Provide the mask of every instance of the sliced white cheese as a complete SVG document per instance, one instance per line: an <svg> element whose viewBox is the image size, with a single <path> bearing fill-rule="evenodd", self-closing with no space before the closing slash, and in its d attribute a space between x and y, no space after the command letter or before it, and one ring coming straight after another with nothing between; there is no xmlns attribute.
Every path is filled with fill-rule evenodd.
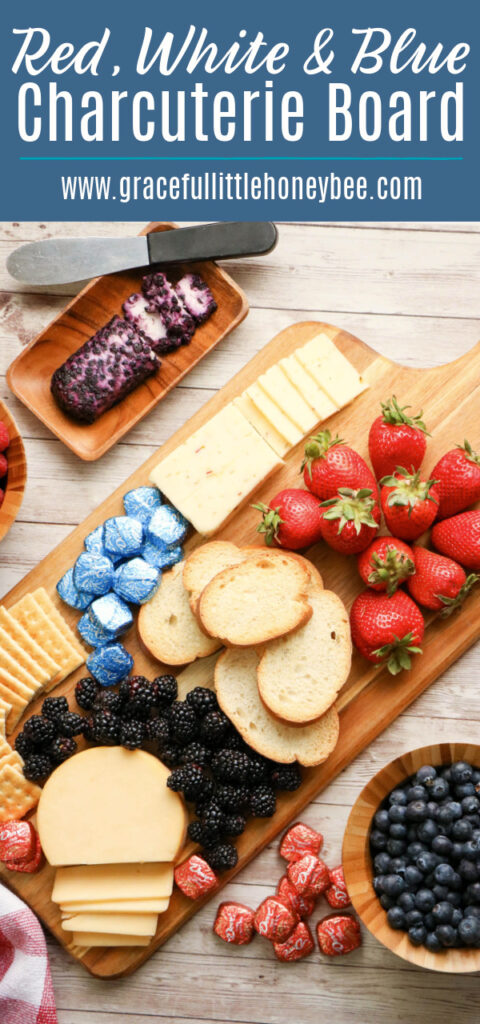
<svg viewBox="0 0 480 1024"><path fill-rule="evenodd" d="M283 372L280 366L276 364L259 377L258 382L260 386L272 400L296 425L304 436L312 430L318 421L318 416Z"/></svg>
<svg viewBox="0 0 480 1024"><path fill-rule="evenodd" d="M171 895L173 887L173 865L169 863L131 863L129 864L110 864L70 867L59 867L55 874L52 896L52 901L60 904L77 901L88 901L165 899Z"/></svg>
<svg viewBox="0 0 480 1024"><path fill-rule="evenodd" d="M304 346L296 351L301 363L314 378L319 385L339 408L349 403L368 386L357 371L324 333L316 336Z"/></svg>
<svg viewBox="0 0 480 1024"><path fill-rule="evenodd" d="M169 902L169 898L157 899L108 901L78 902L64 902L60 907L62 914L69 916L75 914L88 912L99 913L116 913L121 912L126 914L135 913L164 913L168 908Z"/></svg>
<svg viewBox="0 0 480 1024"><path fill-rule="evenodd" d="M73 934L72 939L73 944L82 948L93 947L132 946L148 946L151 940L151 936L120 935L116 935L105 933L78 932Z"/></svg>
<svg viewBox="0 0 480 1024"><path fill-rule="evenodd" d="M109 933L113 935L120 935L124 934L131 935L153 936L156 931L158 918L156 914L91 913L84 913L62 918L62 927L64 931Z"/></svg>
<svg viewBox="0 0 480 1024"><path fill-rule="evenodd" d="M289 443L293 447L302 440L303 435L301 430L291 421L289 417L282 412L276 404L259 385L257 381L246 390L246 393L250 398L256 407L271 424Z"/></svg>
<svg viewBox="0 0 480 1024"><path fill-rule="evenodd" d="M317 415L319 422L323 421L337 411L337 407L323 390L319 386L313 377L311 377L295 354L281 360L279 364L284 372L291 382L302 394L305 399L310 405Z"/></svg>
<svg viewBox="0 0 480 1024"><path fill-rule="evenodd" d="M291 447L288 441L280 434L257 408L247 393L246 392L234 399L234 403L250 423L275 451L282 457L288 453Z"/></svg>

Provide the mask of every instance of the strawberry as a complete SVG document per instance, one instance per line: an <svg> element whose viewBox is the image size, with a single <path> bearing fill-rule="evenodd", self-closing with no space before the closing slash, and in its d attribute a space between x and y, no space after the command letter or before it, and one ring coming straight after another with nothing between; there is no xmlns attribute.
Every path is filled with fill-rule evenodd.
<svg viewBox="0 0 480 1024"><path fill-rule="evenodd" d="M3 503L5 494L4 490L0 488L0 509Z"/></svg>
<svg viewBox="0 0 480 1024"><path fill-rule="evenodd" d="M353 643L361 654L375 664L385 664L392 675L397 675L402 669L411 669L411 654L422 653L420 646L424 633L424 622L422 614L413 600L403 590L398 590L391 596L366 589L355 600L350 611L350 619Z"/></svg>
<svg viewBox="0 0 480 1024"><path fill-rule="evenodd" d="M354 489L369 488L378 499L378 489L374 476L364 459L353 449L337 436L332 439L329 429L310 438L305 447L305 456L301 467L305 484L310 491L322 500L330 499L336 496L340 488L345 487Z"/></svg>
<svg viewBox="0 0 480 1024"><path fill-rule="evenodd" d="M0 452L4 452L8 447L10 442L8 429L4 423L0 420Z"/></svg>
<svg viewBox="0 0 480 1024"><path fill-rule="evenodd" d="M364 582L372 589L378 591L385 591L390 597L406 579L415 572L414 557L412 549L402 541L391 537L381 537L374 540L365 551L358 556L358 570Z"/></svg>
<svg viewBox="0 0 480 1024"><path fill-rule="evenodd" d="M6 475L8 468L8 462L6 456L2 453L0 453L0 480Z"/></svg>
<svg viewBox="0 0 480 1024"><path fill-rule="evenodd" d="M411 595L419 604L436 611L442 609L442 617L448 616L461 605L475 583L480 580L480 576L473 573L467 576L464 570L456 561L417 545L413 550L415 566L415 574L408 582L408 588Z"/></svg>
<svg viewBox="0 0 480 1024"><path fill-rule="evenodd" d="M380 500L387 527L394 536L407 540L416 540L431 525L437 514L439 499L434 480L421 480L419 471L411 473L406 469L398 467L394 475L382 478Z"/></svg>
<svg viewBox="0 0 480 1024"><path fill-rule="evenodd" d="M262 513L262 520L256 531L264 534L266 544L270 546L273 544L293 550L307 547L319 541L322 536L322 524L323 514L321 505L318 499L307 490L290 488L281 491L273 497L268 507L261 503L252 506Z"/></svg>
<svg viewBox="0 0 480 1024"><path fill-rule="evenodd" d="M439 493L439 501L438 518L441 519L452 516L464 510L480 499L480 455L474 452L469 442L465 439L463 446L459 445L445 454L437 463L432 473L436 481L436 488Z"/></svg>
<svg viewBox="0 0 480 1024"><path fill-rule="evenodd" d="M405 415L409 406L400 407L395 395L385 403L381 403L382 415L373 421L369 434L369 454L377 479L394 473L397 466L405 466L412 472L419 469L425 454L427 429L422 419L422 411L414 416Z"/></svg>
<svg viewBox="0 0 480 1024"><path fill-rule="evenodd" d="M464 567L480 572L480 510L471 510L459 514L435 525L432 531L432 542L435 548L443 554L457 561Z"/></svg>
<svg viewBox="0 0 480 1024"><path fill-rule="evenodd" d="M322 507L326 509L323 515L323 539L335 550L345 554L355 554L363 550L370 544L378 530L381 517L380 509L371 489L367 488L356 490L350 488L342 487L334 498L322 502Z"/></svg>

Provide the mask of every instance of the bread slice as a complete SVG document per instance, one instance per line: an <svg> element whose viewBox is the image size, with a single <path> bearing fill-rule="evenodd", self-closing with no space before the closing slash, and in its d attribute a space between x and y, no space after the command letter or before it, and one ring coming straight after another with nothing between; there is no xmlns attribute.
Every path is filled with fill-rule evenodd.
<svg viewBox="0 0 480 1024"><path fill-rule="evenodd" d="M288 551L289 557L298 560L307 570L309 577L309 583L323 589L323 580L319 571L311 561L297 552ZM275 547L262 547L248 546L242 549L244 557L254 557L261 553L266 557L276 558L283 553L283 549Z"/></svg>
<svg viewBox="0 0 480 1024"><path fill-rule="evenodd" d="M206 635L200 628L191 610L186 589L183 584L183 562L178 562L171 570L163 575L160 586L152 599L141 607L137 624L140 641L152 657L168 665L188 664L196 659L208 656L220 647L221 643L215 638Z"/></svg>
<svg viewBox="0 0 480 1024"><path fill-rule="evenodd" d="M325 761L336 745L339 733L339 718L334 707L312 724L301 728L283 723L269 713L260 700L257 683L258 656L253 649L232 648L223 652L219 657L215 669L215 688L220 706L247 743L261 755L283 763L290 763L297 760L304 766L315 766Z"/></svg>
<svg viewBox="0 0 480 1024"><path fill-rule="evenodd" d="M278 638L264 648L258 667L258 685L260 698L270 712L284 721L297 725L309 723L322 716L334 702L339 691L346 681L351 667L351 644L348 614L339 597L332 592L313 586L310 591L309 598L313 613L309 621L293 635Z"/></svg>
<svg viewBox="0 0 480 1024"><path fill-rule="evenodd" d="M209 635L218 637L225 645L248 646L260 644L291 632L307 622L312 613L308 600L309 571L296 557L282 551L265 553L262 551L238 565L224 570L215 576L202 592L198 608L199 621Z"/></svg>
<svg viewBox="0 0 480 1024"><path fill-rule="evenodd" d="M227 541L211 541L196 548L183 564L183 583L189 594L190 605L193 612L196 614L201 593L212 578L225 569L238 564L246 557L242 550L232 543Z"/></svg>

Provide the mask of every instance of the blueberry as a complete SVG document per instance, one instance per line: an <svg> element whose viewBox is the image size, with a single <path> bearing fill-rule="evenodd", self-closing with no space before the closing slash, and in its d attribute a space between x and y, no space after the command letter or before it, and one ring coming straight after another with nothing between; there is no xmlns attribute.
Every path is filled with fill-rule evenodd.
<svg viewBox="0 0 480 1024"><path fill-rule="evenodd" d="M385 852L379 852L375 857L373 862L374 866L375 873L380 875L389 873L390 865L390 859L389 855Z"/></svg>
<svg viewBox="0 0 480 1024"><path fill-rule="evenodd" d="M404 857L396 857L390 859L390 870L384 873L391 874L401 874L403 878L405 873L407 863Z"/></svg>
<svg viewBox="0 0 480 1024"><path fill-rule="evenodd" d="M383 892L383 881L384 875L378 875L373 877L372 882L373 887L375 892L378 894Z"/></svg>
<svg viewBox="0 0 480 1024"><path fill-rule="evenodd" d="M434 873L436 883L442 885L450 886L456 874L454 869L451 864L443 862L436 866Z"/></svg>
<svg viewBox="0 0 480 1024"><path fill-rule="evenodd" d="M459 922L458 927L458 934L463 943L467 946L476 948L480 948L480 919L469 915Z"/></svg>
<svg viewBox="0 0 480 1024"><path fill-rule="evenodd" d="M391 927L396 930L405 929L405 914L403 910L397 906L393 906L387 913L387 919L390 926Z"/></svg>
<svg viewBox="0 0 480 1024"><path fill-rule="evenodd" d="M422 843L418 842L414 842L409 844L406 851L408 856L412 861L416 861L416 858L423 852L427 852L427 847Z"/></svg>
<svg viewBox="0 0 480 1024"><path fill-rule="evenodd" d="M421 885L423 881L423 877L422 873L416 866L412 865L408 865L405 871L404 879L406 885L408 889L416 889Z"/></svg>
<svg viewBox="0 0 480 1024"><path fill-rule="evenodd" d="M416 908L424 913L427 913L432 910L436 901L433 893L430 889L422 888L417 893L415 899Z"/></svg>
<svg viewBox="0 0 480 1024"><path fill-rule="evenodd" d="M398 898L397 903L400 908L405 912L413 911L415 913L420 913L415 910L415 898L412 892L403 892Z"/></svg>
<svg viewBox="0 0 480 1024"><path fill-rule="evenodd" d="M443 804L439 809L437 818L439 825L448 825L462 816L462 811L461 804L455 801L451 800Z"/></svg>
<svg viewBox="0 0 480 1024"><path fill-rule="evenodd" d="M449 838L443 835L437 835L432 841L431 847L433 852L443 857L448 857L451 852L453 844Z"/></svg>
<svg viewBox="0 0 480 1024"><path fill-rule="evenodd" d="M435 921L439 924L447 924L451 923L454 909L450 903L446 901L440 901L433 907L432 912Z"/></svg>
<svg viewBox="0 0 480 1024"><path fill-rule="evenodd" d="M476 882L468 886L466 894L468 899L468 903L473 903L480 906L480 882Z"/></svg>
<svg viewBox="0 0 480 1024"><path fill-rule="evenodd" d="M470 821L474 830L478 830L480 827L480 813L476 813L474 814L470 814L466 815L466 819Z"/></svg>
<svg viewBox="0 0 480 1024"><path fill-rule="evenodd" d="M475 883L478 879L478 870L474 861L466 859L462 859L458 866L458 872L463 880L469 883Z"/></svg>
<svg viewBox="0 0 480 1024"><path fill-rule="evenodd" d="M451 923L454 928L458 928L459 924L463 918L463 911L459 908L454 908L452 915Z"/></svg>
<svg viewBox="0 0 480 1024"><path fill-rule="evenodd" d="M436 934L440 942L443 947L453 947L457 940L457 930L450 924L441 924L436 929Z"/></svg>
<svg viewBox="0 0 480 1024"><path fill-rule="evenodd" d="M444 768L441 773L442 778L446 780L449 784L452 780L452 778L451 767L449 766L445 768Z"/></svg>
<svg viewBox="0 0 480 1024"><path fill-rule="evenodd" d="M377 829L384 833L388 833L389 829L390 821L388 811L382 809L377 811L373 819L376 830Z"/></svg>
<svg viewBox="0 0 480 1024"><path fill-rule="evenodd" d="M405 825L400 823L394 823L390 825L389 832L390 837L394 839L398 839L402 840L406 839L407 835L407 829ZM468 836L464 838L469 838Z"/></svg>
<svg viewBox="0 0 480 1024"><path fill-rule="evenodd" d="M423 915L421 911L417 909L413 909L406 912L405 917L406 924L408 928L412 927L415 925L423 923Z"/></svg>
<svg viewBox="0 0 480 1024"><path fill-rule="evenodd" d="M427 932L424 944L429 951L434 953L438 952L442 949L442 945L436 934L436 932L432 930L433 931Z"/></svg>
<svg viewBox="0 0 480 1024"><path fill-rule="evenodd" d="M446 897L447 901L454 907L460 907L462 903L462 897L460 892L452 890L449 890Z"/></svg>
<svg viewBox="0 0 480 1024"><path fill-rule="evenodd" d="M424 875L434 871L438 863L437 855L430 851L420 853L416 860L416 866ZM435 875L435 881L440 881Z"/></svg>
<svg viewBox="0 0 480 1024"><path fill-rule="evenodd" d="M412 785L407 791L407 802L409 803L419 801L427 801L428 797L427 791L425 787L421 785Z"/></svg>
<svg viewBox="0 0 480 1024"><path fill-rule="evenodd" d="M396 897L402 893L405 889L405 883L403 878L397 874L390 874L383 877L382 889L385 894L394 897Z"/></svg>
<svg viewBox="0 0 480 1024"><path fill-rule="evenodd" d="M417 831L418 839L423 842L430 844L437 835L439 831L437 825L431 819L427 819L419 824Z"/></svg>
<svg viewBox="0 0 480 1024"><path fill-rule="evenodd" d="M427 807L428 817L436 821L438 815L439 807L437 803L431 800L427 801Z"/></svg>
<svg viewBox="0 0 480 1024"><path fill-rule="evenodd" d="M463 802L463 799L468 797L475 796L475 785L471 782L466 783L455 786L455 797Z"/></svg>
<svg viewBox="0 0 480 1024"><path fill-rule="evenodd" d="M464 762L457 762L451 765L451 779L456 784L461 784L471 782L473 779L473 770L472 766Z"/></svg>
<svg viewBox="0 0 480 1024"><path fill-rule="evenodd" d="M406 844L404 840L389 838L386 844L386 849L388 853L391 857L399 857L404 853L406 848Z"/></svg>
<svg viewBox="0 0 480 1024"><path fill-rule="evenodd" d="M449 891L447 887L445 886L434 884L432 890L436 898L437 902L446 901L448 896Z"/></svg>
<svg viewBox="0 0 480 1024"><path fill-rule="evenodd" d="M417 826L415 825L411 825L408 827L407 836L408 842L411 843L417 841L418 836L417 835Z"/></svg>
<svg viewBox="0 0 480 1024"><path fill-rule="evenodd" d="M395 906L396 902L395 898L387 895L386 894L382 894L379 901L381 905L384 910L388 911Z"/></svg>
<svg viewBox="0 0 480 1024"><path fill-rule="evenodd" d="M429 796L431 800L440 801L445 799L449 794L449 785L446 779L437 777L429 788Z"/></svg>
<svg viewBox="0 0 480 1024"><path fill-rule="evenodd" d="M424 914L424 923L428 931L434 930L436 926L435 919L431 911Z"/></svg>
<svg viewBox="0 0 480 1024"><path fill-rule="evenodd" d="M389 795L389 804L401 804L403 805L407 803L407 799L405 791L402 789L394 789Z"/></svg>
<svg viewBox="0 0 480 1024"><path fill-rule="evenodd" d="M426 802L420 799L419 800L415 800L408 804L407 809L406 816L409 821L419 822L425 820L428 814Z"/></svg>
<svg viewBox="0 0 480 1024"><path fill-rule="evenodd" d="M374 850L385 850L387 842L387 837L384 833L377 829L373 829L370 835L370 841L371 845Z"/></svg>
<svg viewBox="0 0 480 1024"><path fill-rule="evenodd" d="M406 819L406 805L398 804L394 804L388 809L389 818L392 823L404 823Z"/></svg>
<svg viewBox="0 0 480 1024"><path fill-rule="evenodd" d="M421 946L425 942L427 931L423 924L419 924L415 926L408 929L408 935L409 939L413 945L417 946Z"/></svg>
<svg viewBox="0 0 480 1024"><path fill-rule="evenodd" d="M457 862L461 860L464 855L464 845L467 845L459 842L453 842L450 854L450 860Z"/></svg>
<svg viewBox="0 0 480 1024"><path fill-rule="evenodd" d="M467 905L464 910L464 917L476 917L480 922L480 906L472 905Z"/></svg>
<svg viewBox="0 0 480 1024"><path fill-rule="evenodd" d="M425 765L420 768L417 772L415 778L416 783L422 785L428 786L436 779L437 775L435 768L429 765Z"/></svg>
<svg viewBox="0 0 480 1024"><path fill-rule="evenodd" d="M471 839L473 832L473 825L465 818L461 818L453 823L451 831L452 838L457 841L464 842Z"/></svg>
<svg viewBox="0 0 480 1024"><path fill-rule="evenodd" d="M475 860L480 856L480 840L473 837L464 842L462 849L462 857L465 858Z"/></svg>

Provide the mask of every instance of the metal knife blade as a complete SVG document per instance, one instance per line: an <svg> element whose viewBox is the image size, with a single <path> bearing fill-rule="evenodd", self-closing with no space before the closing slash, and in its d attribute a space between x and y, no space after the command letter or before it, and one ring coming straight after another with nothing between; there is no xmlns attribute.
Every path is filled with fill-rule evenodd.
<svg viewBox="0 0 480 1024"><path fill-rule="evenodd" d="M86 238L48 239L22 245L7 258L7 268L10 275L25 284L36 285L62 284L157 263L171 263L261 255L272 250L277 243L277 232L274 224L267 222L221 222L152 233L148 235L129 238Z"/></svg>

